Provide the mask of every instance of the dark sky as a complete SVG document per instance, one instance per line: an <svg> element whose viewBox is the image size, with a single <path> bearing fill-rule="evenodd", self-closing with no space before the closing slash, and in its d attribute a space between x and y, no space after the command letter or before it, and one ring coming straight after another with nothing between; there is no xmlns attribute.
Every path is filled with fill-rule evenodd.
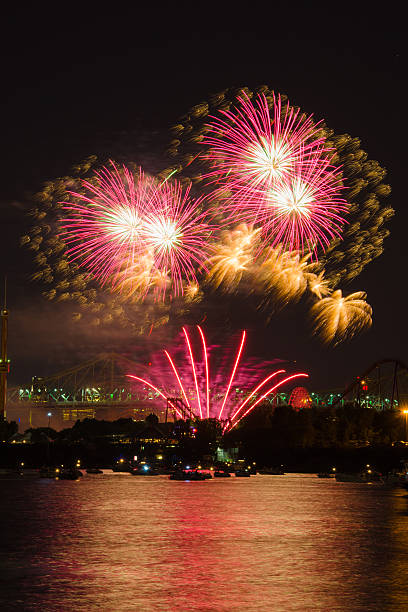
<svg viewBox="0 0 408 612"><path fill-rule="evenodd" d="M230 86L255 86L265 83L288 95L294 104L324 120L337 132L361 137L363 149L387 168L393 191L390 202L396 210L384 254L368 266L348 290L365 290L374 309L374 324L371 331L349 344L330 351L309 338L300 311L292 310L265 330L262 321L255 328L250 350L261 357L294 359L311 374L312 388L340 387L375 360L394 356L407 361L406 298L406 255L405 240L408 212L406 192L406 144L407 56L405 22L393 3L383 4L381 13L374 13L374 4L356 3L346 9L330 3L331 14L314 3L290 3L278 10L269 3L248 3L238 15L238 3L224 3L230 10L221 15L217 5L177 2L167 11L157 2L150 10L111 5L109 13L102 13L102 3L86 10L71 3L56 5L58 12L45 12L39 4L4 15L1 34L2 90L2 179L0 184L1 236L1 274L9 277L11 382L24 383L32 374L43 375L91 357L97 352L121 343L128 353L126 334L118 332L117 340L103 334L94 339L69 325L67 307L52 307L41 298L41 289L30 282L31 255L18 247L18 240L29 223L26 214L32 192L37 191L43 181L68 172L71 164L96 151L106 155L125 145L131 160L133 148L137 158L147 133L166 134L167 127L192 105L206 99L209 94ZM156 152L152 149L145 163L150 163ZM162 331L160 340L171 342Z"/></svg>

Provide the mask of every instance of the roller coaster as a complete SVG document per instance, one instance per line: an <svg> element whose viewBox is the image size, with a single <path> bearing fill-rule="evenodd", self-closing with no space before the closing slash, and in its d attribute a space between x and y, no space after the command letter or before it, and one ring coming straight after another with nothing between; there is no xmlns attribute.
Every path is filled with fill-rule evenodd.
<svg viewBox="0 0 408 612"><path fill-rule="evenodd" d="M333 403L334 407L340 403L350 402L357 406L364 407L374 408L378 410L395 409L408 403L408 366L401 360L388 358L375 362L361 374L355 377L342 393L338 395Z"/></svg>
<svg viewBox="0 0 408 612"><path fill-rule="evenodd" d="M97 418L116 419L121 417L143 418L150 413L156 414L161 421L174 418L175 408L185 418L190 418L189 409L181 400L176 389L172 390L170 396L165 403L157 393L142 385L136 385L125 375L136 371L142 376L148 377L149 368L116 353L103 353L94 359L44 378L35 377L28 383L8 388L7 396L7 418L18 420L25 426L36 426L49 424L52 417L52 426L67 426L76 420L88 417ZM311 392L309 405L323 408L331 406L335 407L347 403L357 406L383 410L397 408L408 401L408 368L403 361L393 359L384 359L374 363L353 380L344 390L340 389L323 392ZM280 393L269 398L270 407L289 403L290 399L288 394Z"/></svg>

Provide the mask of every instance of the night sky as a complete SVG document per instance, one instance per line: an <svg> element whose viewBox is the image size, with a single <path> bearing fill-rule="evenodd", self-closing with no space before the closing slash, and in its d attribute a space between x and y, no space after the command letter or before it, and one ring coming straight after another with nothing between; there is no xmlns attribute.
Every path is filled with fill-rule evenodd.
<svg viewBox="0 0 408 612"><path fill-rule="evenodd" d="M372 330L350 343L331 350L310 339L301 309L291 309L265 329L263 320L249 322L253 333L249 348L252 356L295 360L311 374L311 389L339 388L379 358L394 357L407 361L406 288L406 227L408 219L406 187L407 60L405 22L389 2L375 15L371 4L358 3L360 13L330 4L332 12L321 15L317 4L311 3L298 10L295 3L276 11L253 3L237 17L238 4L231 4L231 12L222 15L209 4L177 2L166 12L157 3L150 10L111 8L112 13L101 13L102 3L85 11L68 2L55 13L38 13L38 4L4 16L0 41L2 49L2 175L0 197L2 227L0 275L9 278L11 384L27 382L34 375L46 375L88 359L105 350L120 350L136 357L143 343L171 343L175 331L163 329L152 339L129 338L125 330L112 335L93 331L94 337L71 324L67 305L51 305L41 295L42 287L30 281L32 253L19 248L18 240L29 225L30 194L38 190L44 181L68 173L72 164L93 153L106 157L117 153L153 169L166 167L162 143L166 143L168 127L191 106L207 99L208 95L231 86L256 86L264 83L289 96L290 101L341 133L361 137L362 148L389 171L387 179L393 190L388 202L396 209L383 255L371 263L345 291L366 290L375 315Z"/></svg>

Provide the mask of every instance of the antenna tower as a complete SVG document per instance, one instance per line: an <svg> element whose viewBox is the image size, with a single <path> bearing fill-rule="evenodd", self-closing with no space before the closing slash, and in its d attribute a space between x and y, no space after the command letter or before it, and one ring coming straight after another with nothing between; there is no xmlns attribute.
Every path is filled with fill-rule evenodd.
<svg viewBox="0 0 408 612"><path fill-rule="evenodd" d="M8 320L7 299L7 281L5 277L4 288L4 306L1 310L1 342L0 365L0 420L5 420L6 418L7 381L7 376L10 369L10 361L8 358L7 350L8 332Z"/></svg>

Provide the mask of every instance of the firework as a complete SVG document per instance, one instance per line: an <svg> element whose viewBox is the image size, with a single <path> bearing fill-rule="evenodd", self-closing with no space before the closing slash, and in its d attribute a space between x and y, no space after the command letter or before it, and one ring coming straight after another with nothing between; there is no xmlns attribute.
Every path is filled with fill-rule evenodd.
<svg viewBox="0 0 408 612"><path fill-rule="evenodd" d="M211 96L208 101L194 107L184 114L172 128L172 140L167 151L172 164L163 172L163 176L172 170L200 185L207 192L215 192L221 207L226 205L225 199L234 194L241 203L244 197L238 197L242 185L250 186L250 190L267 191L272 178L271 174L260 172L263 164L255 164L250 173L243 158L239 158L237 150L239 143L231 140L228 145L233 150L234 158L229 150L224 153L225 137L232 132L250 135L265 133L273 134L275 116L279 114L276 103L280 100L268 86L263 86L254 92L247 88L236 89L230 88ZM377 162L369 159L359 140L346 134L336 134L324 124L315 124L316 132L311 134L308 144L322 142L314 150L318 153L320 145L323 156L336 168L341 169L341 175L345 188L343 194L348 204L347 225L343 226L342 238L325 234L330 243L322 254L320 245L309 245L316 248L319 262L325 269L326 279L333 287L357 277L367 264L382 253L384 241L389 234L386 226L394 213L393 208L383 202L390 192L390 186L383 183L387 172ZM242 109L242 99L252 107L253 122L241 128L239 124L240 116L237 110ZM268 115L265 116L266 129L261 123L259 101L266 99L269 110L271 129L268 133ZM281 95L280 123L284 123L290 110L286 96ZM300 110L291 129L294 133L303 116ZM218 127L210 128L214 123L213 117L222 117L226 126L217 123ZM244 209L241 220L248 220L249 216ZM239 206L234 206L235 216L240 214ZM219 141L205 144L208 137ZM313 148L306 159L313 160ZM237 121L228 118L225 113L230 113ZM229 193L226 185L227 181L233 189ZM210 153L216 146L219 153ZM268 112L263 101L264 114ZM258 181L254 179L254 175L262 178ZM229 176L227 166L232 168ZM202 178L207 176L207 184ZM255 221L253 214L250 222Z"/></svg>
<svg viewBox="0 0 408 612"><path fill-rule="evenodd" d="M332 291L327 280L325 280L324 275L324 271L322 271L317 275L310 272L306 274L309 290L316 296L320 299L329 295Z"/></svg>
<svg viewBox="0 0 408 612"><path fill-rule="evenodd" d="M119 165L100 170L100 179L92 169L98 159L90 158L75 167L71 175L47 183L35 197L35 207L30 213L33 219L31 228L20 242L33 252L34 273L32 277L43 284L43 296L56 302L73 302L77 305L73 317L96 325L119 324L141 333L168 319L172 311L180 315L204 298L209 285L230 291L240 289L260 295L264 308L271 308L274 301L284 304L308 291L319 299L327 297L333 288L356 277L368 262L381 254L388 232L386 226L395 211L382 202L391 190L383 183L386 172L362 150L359 139L337 134L323 124L314 124L312 118L289 106L286 98L264 86L257 91L227 89L192 109L173 127L173 138L168 150L172 163L157 179L143 177L148 194L164 186L159 183L177 172L183 185L190 181L211 199L220 227L230 223L229 233L223 233L220 240L213 233L199 245L207 253L202 266L192 260L193 273L180 269L173 276L171 250L178 246L179 233L167 215L166 194L160 195L160 218L149 217L149 232L141 233L145 197L141 199L140 169L130 164L127 171ZM97 242L108 227L105 259L95 260L102 251L90 244L87 253L74 250L86 243L86 236L75 242L75 230L71 231L69 244L60 232L68 217L79 217L74 213L68 215L63 203L71 192L68 205L92 208L91 201L105 206L111 214L94 238ZM342 180L348 205L346 225L341 224L344 210L338 211L339 220L326 215L335 209L323 210L323 218L314 217L318 227L308 227L307 206L310 195L301 184L305 177L310 181L312 170L318 186L312 205L324 205L333 200ZM298 246L319 261L319 266L298 272L288 261L283 261L283 269L276 271L271 260L280 240L287 251ZM235 223L249 221L260 230L248 249L233 238ZM197 284L207 266L209 283ZM179 291L178 300L159 300L157 296L175 296ZM111 248L119 246L119 258ZM200 215L206 205L196 207ZM119 206L110 207L109 198ZM334 205L342 206L341 197Z"/></svg>
<svg viewBox="0 0 408 612"><path fill-rule="evenodd" d="M282 109L281 97L273 98L274 113L272 118L267 98L262 94L252 101L246 96L238 99L238 105L232 110L221 110L222 119L213 117L207 126L207 130L202 142L207 148L206 156L212 169L207 176L242 200L251 200L256 192L267 190L281 180L296 176L302 166L306 166L313 160L323 161L324 139L318 137L318 126L313 124L311 117L305 117L287 105Z"/></svg>
<svg viewBox="0 0 408 612"><path fill-rule="evenodd" d="M324 146L324 139L318 137L318 126L314 125L310 117L299 116L288 105L283 117L280 97L273 96L274 115L271 119L269 106L265 96L258 96L255 102L245 99L238 99L240 105L233 111L221 111L227 120L215 120L207 126L210 135L204 138L203 144L207 146L211 170L206 177L214 177L221 187L215 191L226 190L230 195L230 203L226 206L233 209L234 216L250 216L261 224L264 242L275 244L282 243L288 250L317 251L318 246L324 250L332 238L339 235L343 220L342 215L346 210L346 202L340 197L341 175L339 169L330 166L328 154L333 151Z"/></svg>
<svg viewBox="0 0 408 612"><path fill-rule="evenodd" d="M341 290L336 290L328 297L323 298L313 305L311 312L314 322L315 333L325 342L337 344L346 338L350 338L359 332L370 327L372 323L372 308L366 301L366 294L363 292L357 292L343 297Z"/></svg>
<svg viewBox="0 0 408 612"><path fill-rule="evenodd" d="M264 240L273 244L281 243L288 250L299 250L303 252L313 252L316 258L318 253L324 251L335 237L340 237L342 226L345 222L343 216L347 210L346 202L340 195L340 178L338 170L320 163L316 159L312 161L294 176L290 176L272 185L268 191L260 194L256 210L258 223L261 223Z"/></svg>
<svg viewBox="0 0 408 612"><path fill-rule="evenodd" d="M265 258L260 265L257 276L257 282L261 292L272 295L275 303L285 304L291 301L298 301L307 288L307 280L315 264L310 264L310 254L302 256L297 251L291 252L283 250L282 245L270 250Z"/></svg>
<svg viewBox="0 0 408 612"><path fill-rule="evenodd" d="M209 238L216 229L216 225L209 221L208 213L201 212L202 198L194 199L190 197L190 186L183 192L182 187L176 182L171 183L167 182L156 188L150 204L149 211L144 218L142 234L144 243L148 251L153 253L154 259L154 265L157 270L167 271L171 279L174 295L180 295L184 292L183 279L192 284L197 284L196 270L201 267L205 269L205 263L210 252Z"/></svg>
<svg viewBox="0 0 408 612"><path fill-rule="evenodd" d="M202 293L200 290L198 283L194 282L187 284L184 290L184 296L186 301L190 303L192 302L196 302L200 301L202 297Z"/></svg>
<svg viewBox="0 0 408 612"><path fill-rule="evenodd" d="M151 286L142 304L140 302L140 293L132 290L129 283L122 292L118 289L113 292L108 284L102 288L97 279L79 264L79 260L74 260L67 255L67 245L59 235L67 215L62 203L66 200L68 192L82 192L84 179L96 185L94 166L98 159L91 157L74 168L72 175L51 181L45 184L41 191L34 195L36 206L29 214L35 220L29 234L21 239L21 243L33 252L33 262L37 268L32 277L43 285L43 295L47 300L70 303L72 310L72 319L93 326L118 326L139 334L147 333L153 328L165 323L171 311L180 307L180 300L157 300L151 289L156 289ZM129 165L129 170L136 180L140 173L139 167ZM124 277L127 262L120 266L118 285ZM82 202L72 197L72 202Z"/></svg>
<svg viewBox="0 0 408 612"><path fill-rule="evenodd" d="M68 246L68 253L72 261L79 260L84 268L89 270L101 282L102 286L113 278L113 284L116 284L118 273L134 265L143 250L141 238L142 222L154 189L154 182L140 171L138 180L124 167L123 176L112 162L112 170L105 168L95 174L96 182L83 181L82 186L85 193L69 192L74 201L62 203L67 214L61 225L61 237Z"/></svg>
<svg viewBox="0 0 408 612"><path fill-rule="evenodd" d="M124 167L120 172L112 162L113 170L103 169L95 174L96 184L86 181L82 182L85 194L70 192L75 202L65 203L66 216L62 223L62 236L68 247L68 254L72 260L76 260L104 285L108 284L127 295L144 294L152 287L163 296L171 283L173 295L183 294L183 279L189 283L196 282L196 268L203 265L209 254L208 240L214 228L207 220L206 213L201 212L202 199L191 199L189 187L184 192L178 182L161 184L139 171L138 179Z"/></svg>
<svg viewBox="0 0 408 612"><path fill-rule="evenodd" d="M223 231L219 242L213 245L214 254L209 259L206 263L208 270L208 279L214 287L223 286L224 289L230 291L237 287L242 278L244 272L249 270L254 263L255 255L255 248L259 239L259 229L255 231L252 227L242 224L233 230L229 231Z"/></svg>
<svg viewBox="0 0 408 612"><path fill-rule="evenodd" d="M181 412L198 419L207 418L215 418L224 421L224 432L229 431L234 427L262 401L290 380L309 376L304 373L299 373L278 379L281 375L286 373L284 369L277 369L262 380L246 393L246 399L231 397L231 388L233 383L238 384L237 380L240 362L246 339L246 331L242 332L240 343L233 361L233 366L227 379L220 385L211 381L208 349L204 333L201 327L197 326L201 341L203 359L199 361L195 360L191 340L187 330L183 327L183 333L186 347L187 361L190 366L190 374L184 367L180 372L168 351L164 351L167 360L170 365L172 373L176 382L176 391L172 387L171 397L178 393L179 399L184 405L184 410L173 400L172 406L180 417ZM134 375L129 374L128 376L148 386L164 399L168 397L156 384ZM267 383L273 378L277 380L271 388L266 388ZM189 379L189 387L185 381Z"/></svg>

